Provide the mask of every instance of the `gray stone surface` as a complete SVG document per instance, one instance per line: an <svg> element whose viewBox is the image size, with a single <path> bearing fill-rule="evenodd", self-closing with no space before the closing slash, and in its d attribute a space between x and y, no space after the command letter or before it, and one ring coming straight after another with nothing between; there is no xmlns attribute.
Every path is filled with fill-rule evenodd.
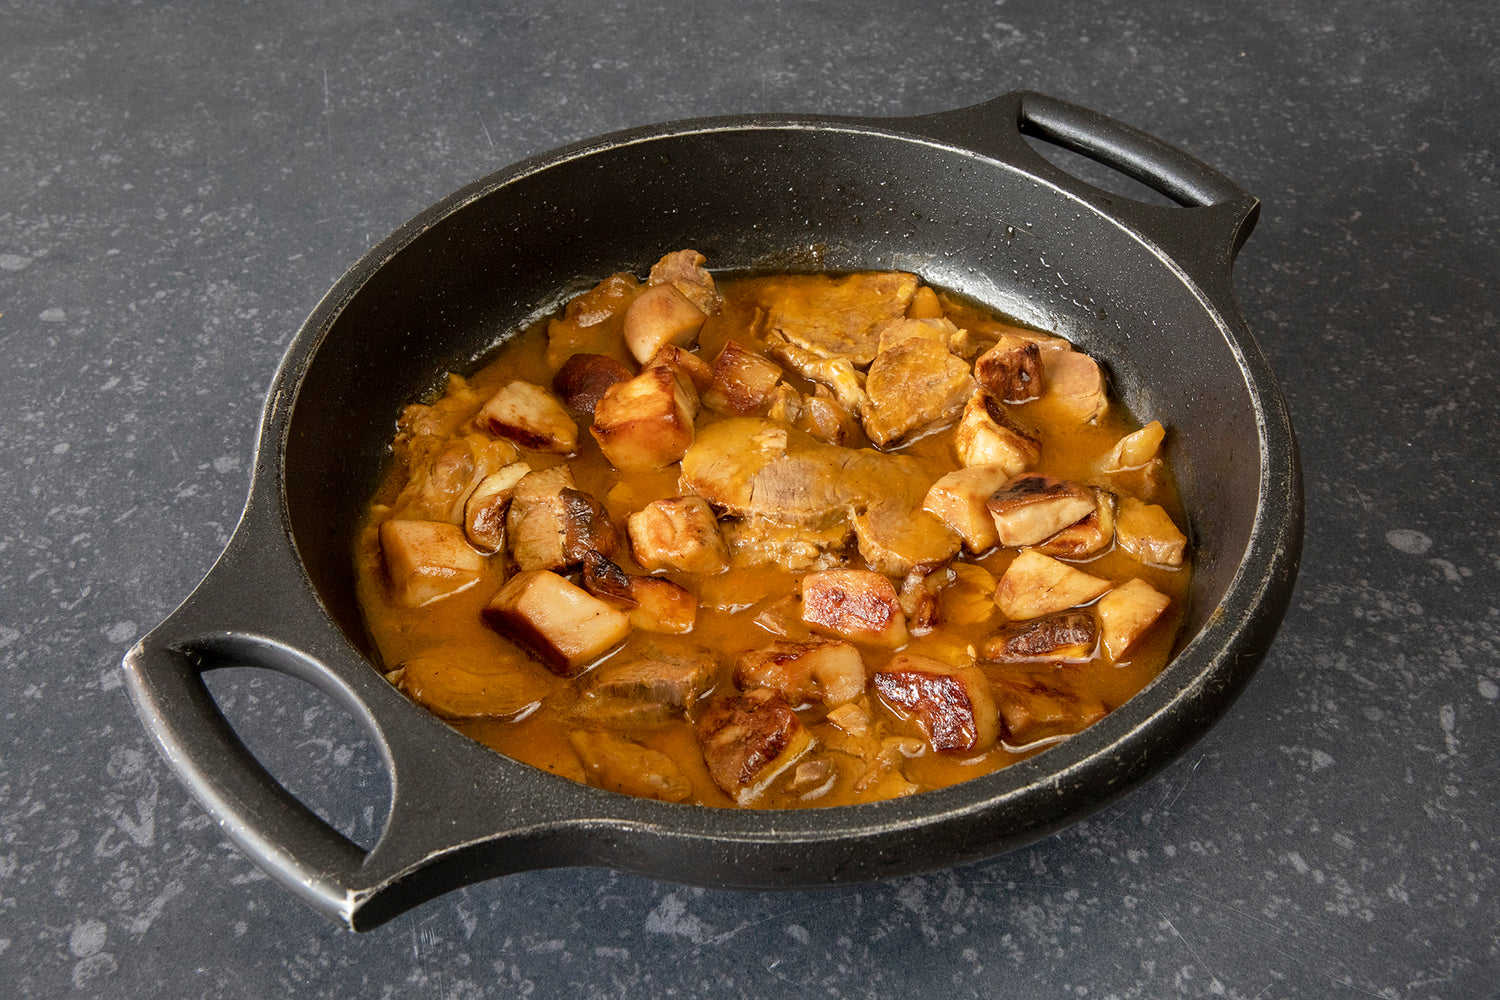
<svg viewBox="0 0 1500 1000"><path fill-rule="evenodd" d="M965 997L969 996L1482 998L1500 996L1500 526L1497 129L1500 23L1489 0L1196 3L889 2L347 3L0 3L0 561L0 995L20 997ZM1265 200L1264 216L1237 269L1243 309L1282 378L1304 446L1309 530L1301 582L1281 635L1248 693L1192 752L1112 807L1034 846L986 862L865 887L789 894L699 890L591 869L522 874L455 892L364 936L342 932L292 900L231 848L154 752L123 691L119 657L193 588L225 542L243 502L260 403L283 347L325 289L372 243L434 199L517 158L612 128L679 117L762 110L888 115L956 108L1022 85L1077 101L1146 128L1216 164ZM363 732L294 683L254 676L216 680L216 693L290 786L358 841L374 838L386 779Z"/></svg>

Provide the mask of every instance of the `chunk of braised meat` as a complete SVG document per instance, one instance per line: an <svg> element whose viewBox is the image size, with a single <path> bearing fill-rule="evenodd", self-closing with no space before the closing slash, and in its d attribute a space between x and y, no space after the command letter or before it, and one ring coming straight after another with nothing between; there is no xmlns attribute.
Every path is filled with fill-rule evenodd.
<svg viewBox="0 0 1500 1000"><path fill-rule="evenodd" d="M1028 548L1015 557L1002 576L995 590L995 603L1006 617L1013 620L1027 620L1090 603L1108 591L1111 585L1109 581L1094 576Z"/></svg>
<svg viewBox="0 0 1500 1000"><path fill-rule="evenodd" d="M724 697L713 702L702 715L696 727L697 738L710 774L716 785L740 805L749 805L783 772L794 765L813 746L812 736L783 696L769 689L759 688L743 694Z"/></svg>
<svg viewBox="0 0 1500 1000"><path fill-rule="evenodd" d="M568 741L582 764L587 782L597 787L623 794L672 802L684 802L691 794L691 785L673 760L662 752L615 733L596 730L576 729L568 732Z"/></svg>
<svg viewBox="0 0 1500 1000"><path fill-rule="evenodd" d="M517 485L532 470L527 463L515 462L483 478L465 500L463 526L464 532L470 544L481 551L490 554L502 551L505 547L506 516Z"/></svg>
<svg viewBox="0 0 1500 1000"><path fill-rule="evenodd" d="M651 703L662 706L678 717L689 713L712 685L718 661L714 652L706 646L685 642L668 643L652 641L643 645L625 660L618 657L631 653L630 648L591 671L585 689L587 695Z"/></svg>
<svg viewBox="0 0 1500 1000"><path fill-rule="evenodd" d="M833 569L809 573L802 579L803 621L812 628L851 640L896 648L905 644L908 637L906 622L896 591L887 577L872 570Z"/></svg>
<svg viewBox="0 0 1500 1000"><path fill-rule="evenodd" d="M1007 414L1003 405L981 390L974 393L962 411L953 436L954 453L963 466L993 465L1005 468L1011 476L1018 475L1035 466L1042 459L1041 441L1029 433Z"/></svg>
<svg viewBox="0 0 1500 1000"><path fill-rule="evenodd" d="M705 268L706 258L694 249L684 249L665 254L652 267L648 277L648 285L655 286L668 284L673 287L705 314L718 313L722 306L722 298L718 293L711 273Z"/></svg>
<svg viewBox="0 0 1500 1000"><path fill-rule="evenodd" d="M720 528L734 566L771 566L790 572L830 569L847 565L856 551L853 530L847 521L840 520L827 527L811 528L785 524L763 517L751 516L724 522Z"/></svg>
<svg viewBox="0 0 1500 1000"><path fill-rule="evenodd" d="M512 559L521 570L544 569L555 570L578 566L590 550L609 555L618 548L622 535L599 500L573 487L573 478L566 466L557 466L550 469L529 473L516 484L506 519L506 532Z"/></svg>
<svg viewBox="0 0 1500 1000"><path fill-rule="evenodd" d="M582 560L581 583L588 592L626 613L633 627L654 632L679 633L690 632L695 625L699 603L697 596L690 590L666 578L631 574L597 551L587 551Z"/></svg>
<svg viewBox="0 0 1500 1000"><path fill-rule="evenodd" d="M1012 479L991 495L985 503L995 523L999 544L1010 547L1032 546L1091 514L1096 509L1096 496L1093 490L1084 485L1043 475L1031 474Z"/></svg>
<svg viewBox="0 0 1500 1000"><path fill-rule="evenodd" d="M697 496L682 496L653 501L627 518L627 531L633 557L647 571L667 570L703 574L717 573L727 566L728 548L719 530L715 513L705 500Z"/></svg>
<svg viewBox="0 0 1500 1000"><path fill-rule="evenodd" d="M734 339L729 339L711 365L711 378L709 386L702 396L703 405L716 412L744 416L765 413L770 404L772 393L782 377L782 369L774 361L748 348Z"/></svg>
<svg viewBox="0 0 1500 1000"><path fill-rule="evenodd" d="M888 576L903 576L915 569L945 563L958 553L962 541L959 534L937 517L917 506L915 502L874 503L852 519L860 554L871 569Z"/></svg>
<svg viewBox="0 0 1500 1000"><path fill-rule="evenodd" d="M1082 695L1069 684L1061 668L1050 667L1031 671L1007 671L992 680L991 689L1007 745L1017 748L1076 733L1102 718L1108 710L1097 698Z"/></svg>
<svg viewBox="0 0 1500 1000"><path fill-rule="evenodd" d="M878 339L877 355L895 347L908 339L928 340L934 342L948 352L961 357L969 357L973 347L969 332L960 328L950 320L942 316L921 318L908 316L888 321L875 329Z"/></svg>
<svg viewBox="0 0 1500 1000"><path fill-rule="evenodd" d="M896 446L949 426L957 419L974 391L974 381L967 363L952 354L938 341L912 338L876 355L867 373L865 389L869 404L863 415L863 430L875 444L883 448Z"/></svg>
<svg viewBox="0 0 1500 1000"><path fill-rule="evenodd" d="M407 481L392 506L395 516L458 523L462 521L466 499L485 477L515 462L520 454L510 442L488 438L481 434L464 434L441 442L431 441L425 446L408 452Z"/></svg>
<svg viewBox="0 0 1500 1000"><path fill-rule="evenodd" d="M553 389L569 407L592 417L598 403L611 386L632 378L632 371L619 361L606 355L591 353L577 353L568 358L554 376L552 382Z"/></svg>
<svg viewBox="0 0 1500 1000"><path fill-rule="evenodd" d="M833 707L849 702L864 692L867 680L862 656L852 644L843 641L815 639L801 642L781 640L743 652L735 662L734 683L741 688L765 687L777 691L793 705L817 702Z"/></svg>
<svg viewBox="0 0 1500 1000"><path fill-rule="evenodd" d="M1088 486L1095 498L1095 505L1092 512L1035 545L1036 550L1053 557L1062 559L1081 560L1103 553L1115 542L1117 499L1113 492Z"/></svg>
<svg viewBox="0 0 1500 1000"><path fill-rule="evenodd" d="M1096 609L1100 620L1101 642L1111 660L1118 660L1160 617L1170 604L1170 599L1157 591L1144 581L1137 578L1115 587L1101 598Z"/></svg>
<svg viewBox="0 0 1500 1000"><path fill-rule="evenodd" d="M897 711L913 718L935 751L982 752L995 744L998 734L998 719L988 680L980 669L971 665L956 666L931 658L909 653L899 653L873 676L873 685L882 698Z"/></svg>
<svg viewBox="0 0 1500 1000"><path fill-rule="evenodd" d="M513 576L481 612L486 624L514 642L560 676L571 676L624 641L632 630L627 616L558 575L546 570L524 571Z"/></svg>
<svg viewBox="0 0 1500 1000"><path fill-rule="evenodd" d="M780 334L773 333L766 336L768 354L803 378L827 390L845 411L855 417L861 416L870 406L865 389L865 378L850 358L842 356L827 357L793 344Z"/></svg>
<svg viewBox="0 0 1500 1000"><path fill-rule="evenodd" d="M554 683L538 671L530 659L518 652L511 656L489 656L477 658L450 647L407 658L386 675L387 679L414 700L440 716L451 719L515 719L531 712L551 693Z"/></svg>
<svg viewBox="0 0 1500 1000"><path fill-rule="evenodd" d="M877 354L879 339L878 328L887 321L903 317L920 284L914 275L900 272L869 272L837 277L820 275L774 289L765 300L767 328L782 335L793 344L825 357L846 357L854 366L867 366Z"/></svg>
<svg viewBox="0 0 1500 1000"><path fill-rule="evenodd" d="M475 586L483 573L484 558L467 543L460 527L445 522L393 519L380 524L378 536L395 603L405 607L421 607Z"/></svg>
<svg viewBox="0 0 1500 1000"><path fill-rule="evenodd" d="M996 344L975 360L974 373L976 380L987 393L1001 402L1019 404L1040 398L1045 384L1044 369L1039 344L1012 334L1002 333Z"/></svg>
<svg viewBox="0 0 1500 1000"><path fill-rule="evenodd" d="M987 637L977 649L980 660L1001 663L1041 660L1052 661L1085 661L1092 657L1098 643L1098 626L1092 613L1082 610L1069 610L1026 621L1006 624Z"/></svg>
<svg viewBox="0 0 1500 1000"><path fill-rule="evenodd" d="M564 406L541 386L517 379L503 387L485 403L475 418L475 427L497 437L507 439L527 450L567 455L577 451L578 428Z"/></svg>

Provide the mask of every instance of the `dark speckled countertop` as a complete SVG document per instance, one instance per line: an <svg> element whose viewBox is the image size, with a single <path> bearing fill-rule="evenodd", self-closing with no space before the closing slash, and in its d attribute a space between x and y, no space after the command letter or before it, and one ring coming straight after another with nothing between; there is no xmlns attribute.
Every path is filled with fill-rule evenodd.
<svg viewBox="0 0 1500 1000"><path fill-rule="evenodd" d="M0 3L0 543L0 995L25 998L936 997L1492 998L1500 995L1500 352L1499 19L1490 0L1250 2L795 2L303 3ZM1264 200L1264 213L1235 274L1244 312L1281 378L1304 448L1308 519L1302 575L1283 629L1255 680L1221 724L1172 766L1104 811L1030 847L979 863L874 885L800 893L705 891L587 868L521 874L458 891L361 936L342 931L293 900L234 850L161 761L130 707L118 661L127 648L189 593L223 546L244 503L260 405L283 348L326 288L375 241L436 198L521 157L607 130L666 119L763 110L894 116L961 107L1021 86L1073 100L1140 126L1210 161ZM284 782L359 842L376 837L385 776L368 738L338 710L267 674L216 681L225 709Z"/></svg>

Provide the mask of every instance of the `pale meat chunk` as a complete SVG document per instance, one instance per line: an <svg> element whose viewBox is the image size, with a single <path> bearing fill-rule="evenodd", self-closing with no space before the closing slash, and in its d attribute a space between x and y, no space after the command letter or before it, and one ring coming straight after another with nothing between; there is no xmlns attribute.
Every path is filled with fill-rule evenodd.
<svg viewBox="0 0 1500 1000"><path fill-rule="evenodd" d="M546 390L530 382L515 380L503 387L485 403L475 418L475 427L492 435L509 440L527 450L560 454L572 454L577 448L578 428L564 406Z"/></svg>
<svg viewBox="0 0 1500 1000"><path fill-rule="evenodd" d="M508 638L561 676L570 676L622 643L632 630L628 617L555 573L543 569L518 573L506 583L481 613L486 624Z"/></svg>
<svg viewBox="0 0 1500 1000"><path fill-rule="evenodd" d="M1149 565L1175 568L1183 564L1186 552L1187 540L1165 509L1158 505L1145 503L1133 497L1123 497L1120 503L1117 520L1116 533L1120 547L1141 563Z"/></svg>
<svg viewBox="0 0 1500 1000"><path fill-rule="evenodd" d="M1060 559L1083 560L1106 551L1115 542L1117 498L1112 492L1088 486L1095 496L1095 504L1092 512L1035 545L1037 551Z"/></svg>
<svg viewBox="0 0 1500 1000"><path fill-rule="evenodd" d="M850 702L864 692L867 680L863 660L856 647L845 641L815 639L803 642L780 640L746 651L737 658L733 682L742 689L762 687L776 690L793 706L814 702L834 707Z"/></svg>
<svg viewBox="0 0 1500 1000"><path fill-rule="evenodd" d="M825 443L841 446L848 446L863 438L859 425L845 408L830 396L822 395L823 387L818 386L813 395L805 395L783 382L774 388L769 397L765 412L769 418L788 424Z"/></svg>
<svg viewBox="0 0 1500 1000"><path fill-rule="evenodd" d="M645 364L665 346L691 347L697 344L698 335L708 315L671 284L659 284L649 287L635 298L624 314L622 332L631 354L638 362Z"/></svg>
<svg viewBox="0 0 1500 1000"><path fill-rule="evenodd" d="M533 662L517 653L512 658L498 657L477 658L458 646L411 657L385 676L415 701L444 718L455 719L491 718L514 719L535 709L552 690L546 674L539 672Z"/></svg>
<svg viewBox="0 0 1500 1000"><path fill-rule="evenodd" d="M617 793L671 802L682 802L691 795L691 785L672 759L660 751L614 733L596 730L578 729L568 732L568 741L581 762L589 784Z"/></svg>
<svg viewBox="0 0 1500 1000"><path fill-rule="evenodd" d="M511 443L477 434L465 434L440 444L434 441L420 449L420 456L413 454L406 483L392 507L397 515L411 519L443 521L456 524L462 522L466 499L485 477L516 461L520 454Z"/></svg>
<svg viewBox="0 0 1500 1000"><path fill-rule="evenodd" d="M750 804L782 773L799 761L813 745L812 736L783 697L774 691L761 688L743 694L719 699L706 710L697 726L697 738L710 774L716 785L739 805Z"/></svg>
<svg viewBox="0 0 1500 1000"><path fill-rule="evenodd" d="M1035 466L1041 460L1042 448L1039 440L1022 429L1005 411L1002 405L981 390L973 393L960 415L953 437L954 452L963 466L996 465L1007 469L1011 475L1017 475Z"/></svg>
<svg viewBox="0 0 1500 1000"><path fill-rule="evenodd" d="M618 548L620 533L601 503L590 495L576 489L570 469L563 465L529 473L516 483L506 517L506 537L512 559L520 570L548 569L555 570L578 565L589 550L607 554Z"/></svg>
<svg viewBox="0 0 1500 1000"><path fill-rule="evenodd" d="M479 581L484 569L484 557L466 542L462 527L444 522L396 519L383 522L379 529L379 539L395 602L404 607L421 607L472 587Z"/></svg>
<svg viewBox="0 0 1500 1000"><path fill-rule="evenodd" d="M1082 662L1091 658L1098 644L1098 626L1092 612L1076 609L1044 616L1033 620L1006 624L987 637L977 649L980 659L990 662L1005 663L1041 660L1052 662Z"/></svg>
<svg viewBox="0 0 1500 1000"><path fill-rule="evenodd" d="M633 372L619 361L606 355L591 353L577 353L568 358L553 377L552 386L566 405L592 417L597 404L611 386L630 379Z"/></svg>
<svg viewBox="0 0 1500 1000"><path fill-rule="evenodd" d="M982 553L997 544L999 539L994 520L986 504L990 497L1012 478L1012 474L1005 465L974 465L943 475L929 490L923 502L923 509L941 519L961 536L964 547L974 554Z"/></svg>
<svg viewBox="0 0 1500 1000"><path fill-rule="evenodd" d="M782 370L774 361L752 350L735 340L729 339L711 365L710 385L702 394L703 406L716 412L741 416L765 413L771 404L773 391L781 380Z"/></svg>
<svg viewBox="0 0 1500 1000"><path fill-rule="evenodd" d="M1043 358L1046 375L1046 387L1044 398L1049 399L1056 410L1079 423L1095 423L1106 411L1109 405L1106 382L1102 368L1093 358L1077 350L1045 352Z"/></svg>
<svg viewBox="0 0 1500 1000"><path fill-rule="evenodd" d="M960 357L968 357L974 349L968 331L961 329L946 317L916 318L909 316L888 321L877 328L878 346L877 355L890 349L909 339L918 339L931 341L939 345L945 350Z"/></svg>
<svg viewBox="0 0 1500 1000"><path fill-rule="evenodd" d="M532 471L527 463L515 462L483 478L465 500L463 526L466 538L477 549L490 555L505 549L506 537L505 533L506 517L517 483Z"/></svg>
<svg viewBox="0 0 1500 1000"><path fill-rule="evenodd" d="M1032 619L1089 603L1104 594L1111 586L1108 580L1100 579L1028 548L1022 551L1012 562L1000 579L995 592L995 603L1006 617L1012 620Z"/></svg>
<svg viewBox="0 0 1500 1000"><path fill-rule="evenodd" d="M710 574L722 571L728 563L728 549L719 530L715 513L706 501L696 495L656 500L628 517L627 528L631 551L637 563L647 571L670 570L689 573Z"/></svg>
<svg viewBox="0 0 1500 1000"><path fill-rule="evenodd" d="M1046 673L1033 672L1010 674L996 678L991 688L1008 746L1018 749L1077 733L1106 715L1106 707L1096 698L1082 696L1068 684L1059 670L1050 667Z"/></svg>
<svg viewBox="0 0 1500 1000"><path fill-rule="evenodd" d="M634 378L611 386L596 405L590 431L607 459L619 470L627 472L663 468L679 460L694 441L695 431L693 422L698 410L699 400L691 382L680 378L667 366L647 367Z"/></svg>
<svg viewBox="0 0 1500 1000"><path fill-rule="evenodd" d="M725 522L720 528L729 553L730 563L735 566L772 566L792 572L802 572L834 568L847 564L855 548L855 535L848 521L840 520L821 528L788 525L757 515Z"/></svg>
<svg viewBox="0 0 1500 1000"><path fill-rule="evenodd" d="M1032 546L1093 513L1097 505L1096 493L1087 486L1042 475L1032 474L1012 479L990 496L986 503L994 522L999 544L1008 547Z"/></svg>
<svg viewBox="0 0 1500 1000"><path fill-rule="evenodd" d="M1111 590L1100 599L1096 608L1100 623L1101 643L1109 658L1116 661L1151 627L1170 605L1170 599L1157 591L1141 579L1135 578Z"/></svg>
<svg viewBox="0 0 1500 1000"><path fill-rule="evenodd" d="M874 443L883 448L895 446L948 426L957 419L974 390L974 382L968 365L937 342L921 339L908 339L876 356L867 373L865 387L869 405L863 415L864 431Z"/></svg>
<svg viewBox="0 0 1500 1000"><path fill-rule="evenodd" d="M889 320L903 317L919 285L915 275L899 272L868 272L839 277L812 275L801 281L781 286L764 301L769 329L782 335L793 344L825 357L844 357L860 368L871 363L878 350L878 326Z"/></svg>
<svg viewBox="0 0 1500 1000"><path fill-rule="evenodd" d="M722 299L717 290L711 273L703 266L707 259L694 249L684 249L666 254L653 265L648 276L648 285L655 286L669 284L706 315L719 312L722 306Z"/></svg>
<svg viewBox="0 0 1500 1000"><path fill-rule="evenodd" d="M624 363L631 360L622 335L623 314L641 290L641 285L635 276L627 273L616 273L592 288L574 297L566 304L563 317L548 322L547 365L555 372L568 358L579 353L604 354Z"/></svg>
<svg viewBox="0 0 1500 1000"><path fill-rule="evenodd" d="M852 521L860 554L870 569L891 577L903 576L920 567L928 568L947 562L958 553L962 541L958 533L933 514L905 502L886 502L871 505L864 513L855 515Z"/></svg>
<svg viewBox="0 0 1500 1000"><path fill-rule="evenodd" d="M826 357L792 344L783 337L774 333L768 335L766 339L768 353L803 378L826 388L845 410L856 417L862 414L868 406L864 376L847 357Z"/></svg>
<svg viewBox="0 0 1500 1000"><path fill-rule="evenodd" d="M1045 384L1045 379L1040 347L1037 343L1012 334L1002 333L994 345L975 360L974 371L976 381L992 397L1004 403L1019 404L1040 398Z"/></svg>
<svg viewBox="0 0 1500 1000"><path fill-rule="evenodd" d="M868 570L835 569L809 573L802 579L803 621L811 627L849 640L896 648L905 644L908 637L904 613L893 585L883 574Z"/></svg>
<svg viewBox="0 0 1500 1000"><path fill-rule="evenodd" d="M588 592L626 613L633 627L647 631L667 633L691 632L696 622L699 605L698 597L690 590L664 577L643 576L627 573L616 564L596 551L585 552L582 562L581 583Z"/></svg>
<svg viewBox="0 0 1500 1000"><path fill-rule="evenodd" d="M934 750L956 752L984 751L994 745L999 733L998 717L989 682L982 671L973 666L954 666L932 658L909 653L900 653L875 673L872 683L882 698L896 710L913 718Z"/></svg>

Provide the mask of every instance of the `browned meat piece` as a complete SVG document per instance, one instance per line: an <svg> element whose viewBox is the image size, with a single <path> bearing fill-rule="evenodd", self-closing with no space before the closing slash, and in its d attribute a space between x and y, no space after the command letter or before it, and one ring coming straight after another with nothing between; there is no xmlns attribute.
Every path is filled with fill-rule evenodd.
<svg viewBox="0 0 1500 1000"><path fill-rule="evenodd" d="M1116 532L1120 547L1142 563L1155 566L1177 567L1182 565L1185 558L1187 539L1164 509L1157 505L1144 503L1132 497L1126 497L1121 500L1117 521Z"/></svg>
<svg viewBox="0 0 1500 1000"><path fill-rule="evenodd" d="M895 347L907 339L918 339L934 342L950 353L962 358L969 356L973 348L968 332L956 326L952 321L942 317L926 318L915 318L909 316L884 322L875 331L878 338L877 355Z"/></svg>
<svg viewBox="0 0 1500 1000"><path fill-rule="evenodd" d="M991 689L1008 745L1017 748L1077 733L1106 715L1106 707L1096 698L1082 696L1069 685L1059 668L1046 668L1042 671L1009 672L992 682Z"/></svg>
<svg viewBox="0 0 1500 1000"><path fill-rule="evenodd" d="M480 434L465 434L439 443L434 440L411 454L407 482L391 507L398 517L459 523L463 520L466 499L484 478L514 462L520 456L515 447L507 441L493 439Z"/></svg>
<svg viewBox="0 0 1500 1000"><path fill-rule="evenodd" d="M1117 498L1111 491L1088 487L1095 494L1095 507L1091 513L1035 545L1037 551L1056 558L1074 560L1082 560L1106 551L1115 542Z"/></svg>
<svg viewBox="0 0 1500 1000"><path fill-rule="evenodd" d="M982 671L973 666L954 666L931 658L909 653L899 653L873 676L873 685L885 701L899 712L913 717L935 751L981 752L994 745L998 735L998 718L989 683Z"/></svg>
<svg viewBox="0 0 1500 1000"><path fill-rule="evenodd" d="M599 501L590 495L574 488L571 472L565 465L527 474L516 484L506 519L506 532L513 561L522 570L566 568L580 564L588 551L610 554L619 546L620 533Z"/></svg>
<svg viewBox="0 0 1500 1000"><path fill-rule="evenodd" d="M698 410L698 399L695 390L666 366L647 367L634 378L610 387L595 408L591 432L606 457L618 469L626 472L663 468L679 460L694 441L694 419Z"/></svg>
<svg viewBox="0 0 1500 1000"><path fill-rule="evenodd" d="M881 448L897 446L948 426L958 418L975 387L968 365L935 341L920 339L908 339L876 356L867 373L865 390L870 404L863 414L863 428L870 439Z"/></svg>
<svg viewBox="0 0 1500 1000"><path fill-rule="evenodd" d="M1043 356L1046 382L1045 398L1050 400L1057 411L1080 423L1094 423L1108 408L1107 388L1103 372L1099 364L1086 354L1076 350L1045 352Z"/></svg>
<svg viewBox="0 0 1500 1000"><path fill-rule="evenodd" d="M1041 442L1025 431L1006 413L1003 405L981 390L972 395L961 413L953 438L955 454L963 466L996 465L1008 470L1011 475L1017 475L1033 467L1041 460Z"/></svg>
<svg viewBox="0 0 1500 1000"><path fill-rule="evenodd" d="M946 474L931 487L924 499L923 509L939 518L960 535L965 548L976 554L984 552L997 544L999 539L994 520L986 504L990 497L1012 478L1006 466L988 465L974 465Z"/></svg>
<svg viewBox="0 0 1500 1000"><path fill-rule="evenodd" d="M716 700L702 716L697 727L697 736L710 774L717 786L742 806L752 803L777 776L796 763L812 746L812 737L785 699L779 693L764 688Z"/></svg>
<svg viewBox="0 0 1500 1000"><path fill-rule="evenodd" d="M588 592L625 612L634 628L655 632L678 633L691 632L696 622L699 601L692 591L666 578L628 574L616 564L597 552L589 551L584 554L581 582Z"/></svg>
<svg viewBox="0 0 1500 1000"><path fill-rule="evenodd" d="M379 539L395 602L403 607L420 607L470 588L479 581L484 569L484 557L469 546L460 527L442 522L397 519L384 522L379 528Z"/></svg>
<svg viewBox="0 0 1500 1000"><path fill-rule="evenodd" d="M691 785L671 758L660 751L613 733L594 730L575 729L568 733L568 741L581 761L589 784L623 794L672 802L684 802L691 794Z"/></svg>
<svg viewBox="0 0 1500 1000"><path fill-rule="evenodd" d="M734 683L742 689L761 687L775 690L794 706L816 701L832 707L848 703L864 692L867 680L863 660L858 650L849 642L815 639L806 642L776 641L767 646L744 651L737 660L734 673Z"/></svg>
<svg viewBox="0 0 1500 1000"><path fill-rule="evenodd" d="M1088 611L1070 610L1028 621L1007 624L985 639L978 650L981 660L1000 663L1023 662L1036 660L1081 662L1092 658L1098 642L1098 629L1094 616Z"/></svg>
<svg viewBox="0 0 1500 1000"><path fill-rule="evenodd" d="M484 404L475 419L475 427L494 436L507 439L528 450L570 455L577 449L578 429L563 405L544 389L529 382L515 380L501 389Z"/></svg>
<svg viewBox="0 0 1500 1000"><path fill-rule="evenodd" d="M485 623L511 640L562 677L574 674L624 641L632 629L627 616L556 574L545 570L519 572L499 591L482 612Z"/></svg>
<svg viewBox="0 0 1500 1000"><path fill-rule="evenodd" d="M1013 620L1028 620L1089 603L1104 594L1110 587L1109 581L1092 576L1028 548L1015 558L1002 576L995 593L995 603L1006 617Z"/></svg>
<svg viewBox="0 0 1500 1000"><path fill-rule="evenodd" d="M592 417L597 404L611 386L632 378L631 370L616 359L602 354L580 353L573 355L559 368L552 381L553 388L567 405Z"/></svg>
<svg viewBox="0 0 1500 1000"><path fill-rule="evenodd" d="M903 317L919 283L914 275L898 272L870 272L838 277L812 275L794 283L783 284L765 303L768 328L785 336L791 343L825 357L844 357L860 368L872 362L878 348L877 328L888 320Z"/></svg>
<svg viewBox="0 0 1500 1000"><path fill-rule="evenodd" d="M1170 604L1170 599L1139 579L1132 579L1110 591L1100 598L1097 607L1100 623L1101 643L1111 660L1116 661L1157 621Z"/></svg>
<svg viewBox="0 0 1500 1000"><path fill-rule="evenodd" d="M1090 515L1096 508L1095 492L1087 486L1042 475L1018 476L991 495L986 504L994 520L999 544L1008 547L1032 546Z"/></svg>
<svg viewBox="0 0 1500 1000"><path fill-rule="evenodd" d="M623 660L617 658L600 665L588 675L586 691L591 696L627 699L660 704L679 716L690 711L712 684L718 660L712 650L702 645L677 641L669 645L665 642L648 643L635 655Z"/></svg>
<svg viewBox="0 0 1500 1000"><path fill-rule="evenodd" d="M633 357L643 365L665 346L693 347L707 315L671 284L655 284L643 291L631 304L625 313L623 321L623 335Z"/></svg>
<svg viewBox="0 0 1500 1000"><path fill-rule="evenodd" d="M809 573L802 579L803 621L812 627L850 640L897 648L905 644L908 637L905 619L897 594L889 579L879 573L867 570L834 569Z"/></svg>
<svg viewBox="0 0 1500 1000"><path fill-rule="evenodd" d="M729 552L718 528L716 514L706 501L696 495L657 500L629 516L627 526L631 550L636 561L647 571L672 570L689 573L710 574L722 571L727 564Z"/></svg>
<svg viewBox="0 0 1500 1000"><path fill-rule="evenodd" d="M505 530L506 516L517 483L532 471L527 463L515 462L485 477L474 489L465 502L463 527L466 537L474 547L489 555L505 549Z"/></svg>
<svg viewBox="0 0 1500 1000"><path fill-rule="evenodd" d="M451 719L491 718L514 719L536 708L557 683L525 656L477 658L456 650L437 650L404 661L386 676L404 693L440 716Z"/></svg>
<svg viewBox="0 0 1500 1000"><path fill-rule="evenodd" d="M704 314L711 314L719 312L723 301L717 291L711 274L702 266L707 258L693 249L684 249L664 255L652 268L648 278L648 284L653 286L669 284L684 296Z"/></svg>
<svg viewBox="0 0 1500 1000"><path fill-rule="evenodd" d="M1039 398L1044 388L1044 372L1040 348L1037 343L1009 334L1002 334L996 344L975 360L974 373L976 380L990 396L1004 403L1019 404Z"/></svg>
<svg viewBox="0 0 1500 1000"><path fill-rule="evenodd" d="M768 358L747 348L731 338L726 343L712 364L710 385L701 398L705 407L716 412L744 416L765 413L770 404L772 391L781 379L782 368Z"/></svg>
<svg viewBox="0 0 1500 1000"><path fill-rule="evenodd" d="M765 414L772 419L788 424L822 442L840 446L849 446L864 438L859 425L844 407L834 399L820 394L825 388L819 385L812 396L804 395L783 382L771 392Z"/></svg>

